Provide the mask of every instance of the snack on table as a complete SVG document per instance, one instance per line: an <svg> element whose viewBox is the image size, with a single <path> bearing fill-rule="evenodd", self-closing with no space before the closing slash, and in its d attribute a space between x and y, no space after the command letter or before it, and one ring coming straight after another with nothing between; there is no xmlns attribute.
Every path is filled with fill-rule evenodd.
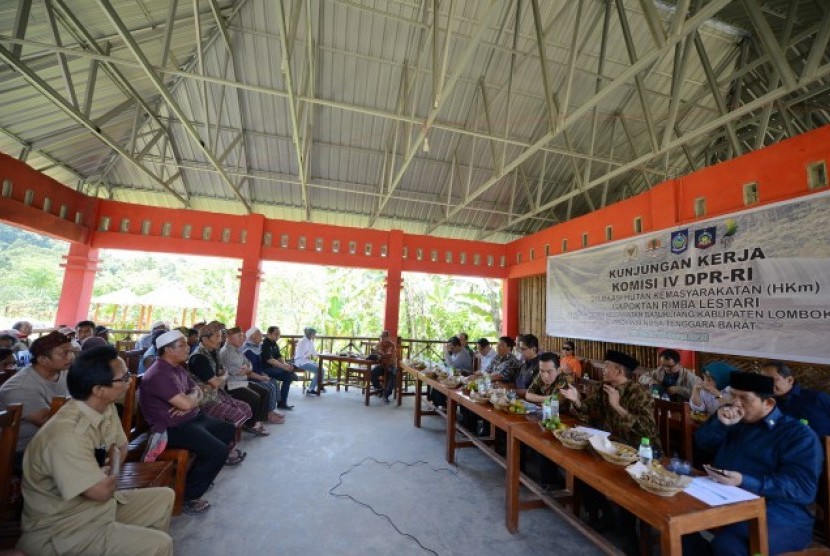
<svg viewBox="0 0 830 556"><path fill-rule="evenodd" d="M571 429L558 429L553 431L553 435L565 446L571 449L585 449L589 444L589 440L590 436L587 432L578 430L573 428Z"/></svg>
<svg viewBox="0 0 830 556"><path fill-rule="evenodd" d="M630 466L626 469L639 486L648 492L661 496L667 497L672 496L684 490L691 482L692 478L687 476L682 476L667 470L660 465L655 463L649 467L639 463Z"/></svg>

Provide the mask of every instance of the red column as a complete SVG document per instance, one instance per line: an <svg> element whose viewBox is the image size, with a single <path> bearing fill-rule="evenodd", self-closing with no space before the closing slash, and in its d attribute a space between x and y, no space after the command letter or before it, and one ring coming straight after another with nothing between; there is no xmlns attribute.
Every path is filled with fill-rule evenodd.
<svg viewBox="0 0 830 556"><path fill-rule="evenodd" d="M78 321L87 319L98 263L98 249L89 247L88 245L76 243L70 243L69 253L64 257L65 262L60 265L64 268L64 277L55 324L66 324L73 327Z"/></svg>
<svg viewBox="0 0 830 556"><path fill-rule="evenodd" d="M236 325L245 330L253 326L256 320L257 308L260 284L262 276L261 267L261 261L257 259L244 258L242 264L239 275L240 283L238 297L236 319Z"/></svg>
<svg viewBox="0 0 830 556"><path fill-rule="evenodd" d="M399 230L392 230L389 234L387 265L385 310L384 319L384 329L389 331L390 337L394 339L398 336L398 329L401 291L403 283L402 276L402 264L403 232Z"/></svg>
<svg viewBox="0 0 830 556"><path fill-rule="evenodd" d="M238 296L236 318L236 325L245 330L255 325L258 303L259 289L262 277L261 264L261 248L263 240L265 217L260 214L253 214L247 217L247 239L242 252L242 266L238 277L240 281Z"/></svg>
<svg viewBox="0 0 830 556"><path fill-rule="evenodd" d="M520 278L508 278L503 280L502 285L503 308L502 323L502 335L511 337L512 338L519 334L519 302Z"/></svg>

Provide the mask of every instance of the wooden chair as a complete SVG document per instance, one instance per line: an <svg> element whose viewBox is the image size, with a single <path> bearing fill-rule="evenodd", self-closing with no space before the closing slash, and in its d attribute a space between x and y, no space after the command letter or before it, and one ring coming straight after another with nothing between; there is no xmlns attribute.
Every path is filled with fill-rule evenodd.
<svg viewBox="0 0 830 556"><path fill-rule="evenodd" d="M134 375L138 375L139 369L139 363L141 358L146 350L141 350L137 350L119 351L119 356L123 358L127 365L127 369Z"/></svg>
<svg viewBox="0 0 830 556"><path fill-rule="evenodd" d="M21 500L18 489L19 481L14 472L14 463L22 414L22 404L10 404L0 414L0 550L14 548L21 533L19 516Z"/></svg>
<svg viewBox="0 0 830 556"><path fill-rule="evenodd" d="M691 413L689 404L685 402L673 402L654 398L654 415L664 455L671 457L675 451L685 460L692 461L693 456L692 427ZM675 444L671 440L676 440Z"/></svg>
<svg viewBox="0 0 830 556"><path fill-rule="evenodd" d="M9 515L12 509L12 485L14 473L14 463L22 415L22 404L9 404L0 414L0 521L6 521L16 516Z"/></svg>

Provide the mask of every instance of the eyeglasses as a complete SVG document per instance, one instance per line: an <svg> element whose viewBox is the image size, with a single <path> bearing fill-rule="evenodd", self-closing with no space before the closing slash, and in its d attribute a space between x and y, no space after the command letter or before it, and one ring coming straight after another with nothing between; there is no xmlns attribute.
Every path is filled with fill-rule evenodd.
<svg viewBox="0 0 830 556"><path fill-rule="evenodd" d="M129 371L128 370L125 374L118 378L114 378L110 383L114 384L118 382L129 383L133 374Z"/></svg>
<svg viewBox="0 0 830 556"><path fill-rule="evenodd" d="M575 349L572 347L562 347L562 350L565 351L572 351Z"/></svg>
<svg viewBox="0 0 830 556"><path fill-rule="evenodd" d="M521 346L518 348L522 351L530 350L531 349L535 349L529 346Z"/></svg>

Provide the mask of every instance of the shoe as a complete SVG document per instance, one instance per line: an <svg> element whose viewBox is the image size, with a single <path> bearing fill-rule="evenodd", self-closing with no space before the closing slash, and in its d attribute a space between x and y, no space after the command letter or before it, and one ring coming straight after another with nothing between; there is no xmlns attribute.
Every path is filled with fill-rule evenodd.
<svg viewBox="0 0 830 556"><path fill-rule="evenodd" d="M384 403L386 404L390 404L390 400L389 397L384 397Z"/></svg>
<svg viewBox="0 0 830 556"><path fill-rule="evenodd" d="M320 393L326 393L326 389L323 387L322 386L319 390Z"/></svg>
<svg viewBox="0 0 830 556"><path fill-rule="evenodd" d="M308 396L309 395L316 395L319 393L315 390L308 390L304 393Z"/></svg>
<svg viewBox="0 0 830 556"><path fill-rule="evenodd" d="M284 423L285 419L284 416L275 412L270 412L268 416L268 422L271 424L280 424Z"/></svg>
<svg viewBox="0 0 830 556"><path fill-rule="evenodd" d="M185 501L182 508L183 513L190 515L195 515L203 513L210 508L210 504L207 500L203 499L195 499L193 500Z"/></svg>
<svg viewBox="0 0 830 556"><path fill-rule="evenodd" d="M227 466L235 466L240 464L244 460L248 453L242 451L236 448L227 458L225 464Z"/></svg>
<svg viewBox="0 0 830 556"><path fill-rule="evenodd" d="M281 402L277 404L277 408L280 409L288 411L293 410L294 406L292 405L288 405L284 403Z"/></svg>

